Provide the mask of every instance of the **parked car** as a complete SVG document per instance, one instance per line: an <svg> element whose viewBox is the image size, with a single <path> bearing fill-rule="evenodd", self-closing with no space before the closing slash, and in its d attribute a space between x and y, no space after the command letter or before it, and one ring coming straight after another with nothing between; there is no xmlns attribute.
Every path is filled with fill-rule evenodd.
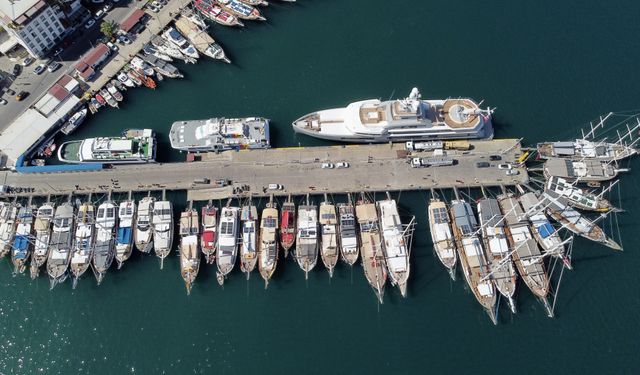
<svg viewBox="0 0 640 375"><path fill-rule="evenodd" d="M0 98L0 103L1 105L5 105L7 104L7 100L3 98Z"/></svg>
<svg viewBox="0 0 640 375"><path fill-rule="evenodd" d="M89 29L93 26L94 26L96 22L95 19L91 18L84 24L85 29Z"/></svg>
<svg viewBox="0 0 640 375"><path fill-rule="evenodd" d="M125 35L119 35L117 38L118 41L123 44L131 44L131 40Z"/></svg>
<svg viewBox="0 0 640 375"><path fill-rule="evenodd" d="M486 162L477 162L476 165L477 168L486 168L490 167L490 163Z"/></svg>
<svg viewBox="0 0 640 375"><path fill-rule="evenodd" d="M152 5L149 5L147 8L151 11L155 13L158 13L159 12L159 8L156 7Z"/></svg>
<svg viewBox="0 0 640 375"><path fill-rule="evenodd" d="M201 178L197 178L193 180L194 184L208 184L210 183L210 179L205 177Z"/></svg>
<svg viewBox="0 0 640 375"><path fill-rule="evenodd" d="M511 176L520 174L518 173L520 172L516 169L510 169L505 171L506 175Z"/></svg>
<svg viewBox="0 0 640 375"><path fill-rule="evenodd" d="M490 155L489 158L489 160L494 161L498 161L502 160L502 157L499 155Z"/></svg>
<svg viewBox="0 0 640 375"><path fill-rule="evenodd" d="M34 73L37 75L39 75L43 73L46 69L46 64L42 63L44 64L40 64L34 69Z"/></svg>
<svg viewBox="0 0 640 375"><path fill-rule="evenodd" d="M333 169L334 167L335 166L331 163L322 163L321 168L324 169Z"/></svg>
<svg viewBox="0 0 640 375"><path fill-rule="evenodd" d="M59 48L57 49L56 49L54 53L53 52L52 56L56 56L62 53L63 52L63 48Z"/></svg>
<svg viewBox="0 0 640 375"><path fill-rule="evenodd" d="M104 3L104 0L91 0L91 2L95 4L99 4Z"/></svg>
<svg viewBox="0 0 640 375"><path fill-rule="evenodd" d="M96 20L100 19L101 18L105 15L105 11L102 9L101 9L97 11L94 16Z"/></svg>
<svg viewBox="0 0 640 375"><path fill-rule="evenodd" d="M21 101L25 99L25 98L29 96L29 93L25 91L22 91L15 97L17 101Z"/></svg>
<svg viewBox="0 0 640 375"><path fill-rule="evenodd" d="M15 64L13 68L12 74L15 76L18 76L22 71L22 66L19 64Z"/></svg>
<svg viewBox="0 0 640 375"><path fill-rule="evenodd" d="M340 163L336 163L335 166L337 168L349 168L349 166L350 166L348 162L338 162Z"/></svg>
<svg viewBox="0 0 640 375"><path fill-rule="evenodd" d="M504 164L500 164L496 167L498 167L498 169L505 170L511 170L512 168L511 164L506 163Z"/></svg>
<svg viewBox="0 0 640 375"><path fill-rule="evenodd" d="M36 60L32 57L28 57L23 60L22 65L25 67L30 65Z"/></svg>
<svg viewBox="0 0 640 375"><path fill-rule="evenodd" d="M106 13L110 11L113 7L113 5L109 3L105 5L102 9L104 13Z"/></svg>
<svg viewBox="0 0 640 375"><path fill-rule="evenodd" d="M163 4L162 4L156 0L155 0L150 4L153 6L159 9L162 8Z"/></svg>
<svg viewBox="0 0 640 375"><path fill-rule="evenodd" d="M107 42L106 44L111 50L115 52L119 50L118 46L111 42Z"/></svg>
<svg viewBox="0 0 640 375"><path fill-rule="evenodd" d="M54 61L55 62L51 62L48 66L47 69L49 72L53 72L60 68L62 65L61 63Z"/></svg>
<svg viewBox="0 0 640 375"><path fill-rule="evenodd" d="M269 190L283 190L283 185L279 184L269 184L267 188Z"/></svg>

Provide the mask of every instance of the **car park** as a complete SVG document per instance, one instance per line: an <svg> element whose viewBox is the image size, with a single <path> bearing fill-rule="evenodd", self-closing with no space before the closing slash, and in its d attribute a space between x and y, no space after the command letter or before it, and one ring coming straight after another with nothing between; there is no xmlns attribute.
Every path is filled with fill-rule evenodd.
<svg viewBox="0 0 640 375"><path fill-rule="evenodd" d="M23 60L22 65L25 67L30 65L36 60L32 57L28 57Z"/></svg>
<svg viewBox="0 0 640 375"><path fill-rule="evenodd" d="M49 72L53 72L60 68L62 65L61 63L54 61L55 62L51 62L48 66L47 69Z"/></svg>
<svg viewBox="0 0 640 375"><path fill-rule="evenodd" d="M34 73L37 75L39 75L43 73L46 69L46 64L40 64L34 69Z"/></svg>
<svg viewBox="0 0 640 375"><path fill-rule="evenodd" d="M322 163L321 168L324 169L333 169L334 167L335 166L331 163Z"/></svg>
<svg viewBox="0 0 640 375"><path fill-rule="evenodd" d="M25 91L22 91L16 95L16 99L17 101L21 101L25 99L29 94L29 93Z"/></svg>
<svg viewBox="0 0 640 375"><path fill-rule="evenodd" d="M93 26L94 26L96 22L95 19L91 18L84 24L85 29L89 29Z"/></svg>
<svg viewBox="0 0 640 375"><path fill-rule="evenodd" d="M486 168L490 167L490 163L486 162L477 162L476 165L477 168Z"/></svg>
<svg viewBox="0 0 640 375"><path fill-rule="evenodd" d="M498 169L504 170L508 170L512 169L512 166L510 164L506 163L504 164L500 164L496 167L498 167Z"/></svg>

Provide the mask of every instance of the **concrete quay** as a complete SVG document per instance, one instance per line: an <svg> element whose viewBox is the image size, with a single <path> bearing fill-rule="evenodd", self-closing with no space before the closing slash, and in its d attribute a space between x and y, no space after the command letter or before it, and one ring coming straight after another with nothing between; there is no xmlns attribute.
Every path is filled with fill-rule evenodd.
<svg viewBox="0 0 640 375"><path fill-rule="evenodd" d="M519 141L515 139L471 142L473 148L468 151L448 151L448 156L452 156L457 162L452 166L412 168L404 151L404 144L350 145L341 146L285 148L264 150L229 151L218 154L209 153L203 155L203 160L189 163L162 163L138 165L117 165L112 168L97 171L23 174L6 171L0 175L4 185L33 188L33 196L96 193L114 191L187 190L188 200L223 199L236 196L298 195L311 194L358 192L424 190L433 188L471 187L521 184L529 181L525 167L518 168L519 174L511 176L497 168L497 164L516 161L522 152ZM479 168L475 164L482 161L489 162L489 155L501 155L503 161L491 162L491 167ZM345 162L350 164L349 168L337 169L323 169L321 163L332 163ZM213 182L221 178L231 182L227 187L214 187ZM283 185L283 190L265 190L270 183ZM195 183L195 179L210 178L211 184ZM420 156L429 156L426 152Z"/></svg>

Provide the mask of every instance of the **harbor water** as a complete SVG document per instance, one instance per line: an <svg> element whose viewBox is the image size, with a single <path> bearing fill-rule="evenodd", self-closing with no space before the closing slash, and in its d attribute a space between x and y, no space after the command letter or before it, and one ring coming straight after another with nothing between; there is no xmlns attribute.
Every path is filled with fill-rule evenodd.
<svg viewBox="0 0 640 375"><path fill-rule="evenodd" d="M638 358L640 259L635 234L639 227L640 187L634 182L640 163L638 158L624 163L632 172L624 174L612 200L627 211L617 216L624 250L621 254L578 237L573 248L573 271L564 271L553 320L521 282L518 287L516 316L502 303L495 327L467 288L461 273L454 283L434 255L427 227L425 191L396 193L402 211L417 216L407 299L402 299L396 289L387 288L384 305L379 305L358 264L352 269L340 263L331 281L320 262L307 279L291 258L280 262L267 291L257 271L248 282L237 266L222 288L216 283L215 266L202 264L191 295L187 296L180 274L177 245L161 271L156 257L135 253L120 271L112 268L99 288L89 271L73 291L69 280L51 291L45 274L32 282L27 275L13 276L8 258L0 266L0 374L155 374L226 374L497 373L638 373ZM579 135L579 129L602 113L639 109L637 62L640 58L639 2L618 0L605 4L591 0L567 2L456 1L308 0L286 3L275 0L263 12L268 22L246 22L246 29L232 29L214 25L209 30L234 63L229 65L203 58L195 65L178 64L186 78L160 82L156 91L141 88L127 91L120 110L103 110L90 118L69 139L118 134L126 128L153 128L159 133L159 162L182 161L186 156L170 149L167 135L172 121L220 116L263 116L271 119L272 144L276 147L325 145L330 143L292 134L290 122L313 110L342 106L360 99L405 97L415 85L426 98L468 96L496 108L495 119L496 137L524 138L525 146L544 140L566 140ZM178 211L186 206L185 193L167 193Z"/></svg>

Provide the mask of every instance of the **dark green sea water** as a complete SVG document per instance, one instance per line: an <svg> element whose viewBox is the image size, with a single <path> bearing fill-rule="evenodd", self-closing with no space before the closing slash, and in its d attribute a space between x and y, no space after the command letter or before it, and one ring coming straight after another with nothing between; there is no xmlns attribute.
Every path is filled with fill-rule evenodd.
<svg viewBox="0 0 640 375"><path fill-rule="evenodd" d="M521 284L516 317L501 308L498 326L493 326L460 277L454 284L432 253L425 211L425 193L401 193L400 207L417 215L408 299L402 300L395 290L387 292L384 305L378 305L358 266L352 270L341 265L332 279L318 266L307 281L292 260L279 264L275 278L266 292L257 272L247 283L237 269L222 289L216 284L214 267L202 266L192 296L186 296L176 256L171 256L161 272L155 257L134 256L120 271L112 270L100 288L87 276L74 291L68 282L49 292L47 278L12 277L6 258L0 269L0 373L175 374L294 374L550 373L639 373L640 256L635 235L639 229L640 189L636 182L640 164L637 159L629 163L633 171L621 178L621 203L628 211L618 217L626 252L616 253L578 238L574 246L574 271L565 273L556 306L556 319L547 318L542 307ZM636 1L461 1L299 0L295 5L274 2L264 12L270 21L263 24L248 22L244 30L211 28L234 62L233 66L205 60L194 66L180 66L187 77L181 81L163 81L155 91L140 89L127 92L123 109L100 112L73 136L78 138L118 133L126 127L154 127L160 134L163 161L183 160L183 155L168 152L167 132L173 120L228 116L260 115L272 119L273 146L317 145L323 142L293 135L289 123L302 114L370 97L402 97L417 85L425 97L471 96L495 108L496 137L524 137L526 143L575 137L581 125L605 112L639 108L640 3ZM185 194L171 194L170 198L183 208Z"/></svg>

